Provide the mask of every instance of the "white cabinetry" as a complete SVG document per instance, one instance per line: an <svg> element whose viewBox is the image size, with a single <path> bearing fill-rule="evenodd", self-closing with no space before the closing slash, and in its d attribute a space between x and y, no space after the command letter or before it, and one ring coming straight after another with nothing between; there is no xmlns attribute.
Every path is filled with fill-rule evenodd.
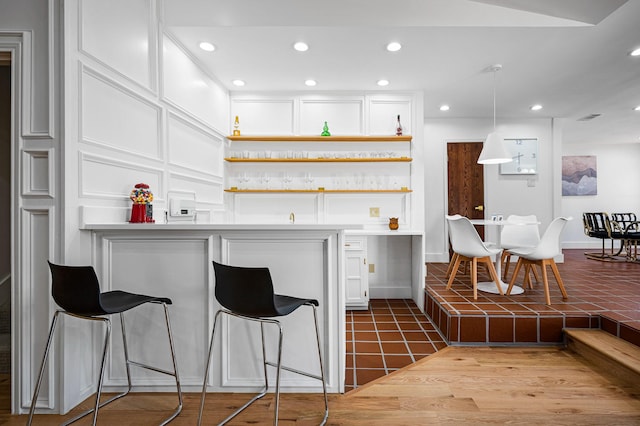
<svg viewBox="0 0 640 426"><path fill-rule="evenodd" d="M345 304L348 309L368 309L369 300L368 267L366 258L367 252L367 236L350 236L345 239Z"/></svg>

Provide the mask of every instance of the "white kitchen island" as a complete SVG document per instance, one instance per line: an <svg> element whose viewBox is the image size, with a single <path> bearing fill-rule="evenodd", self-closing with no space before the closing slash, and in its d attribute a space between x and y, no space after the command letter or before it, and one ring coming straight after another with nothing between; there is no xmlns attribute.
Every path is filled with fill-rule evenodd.
<svg viewBox="0 0 640 426"><path fill-rule="evenodd" d="M219 306L214 297L214 277L212 260L236 266L269 266L277 293L316 299L320 302L319 320L328 391L333 393L344 392L345 348L345 314L342 251L345 228L354 229L359 225L311 225L123 224L94 224L82 228L92 232L93 259L103 290L125 289L132 292L170 297L174 303L170 310L181 381L185 391L200 391L202 384L203 371L214 315ZM262 383L261 374L259 326L225 316L215 337L223 344L217 344L210 373L209 390L213 392L249 392L259 389ZM285 331L283 351L283 364L319 375L312 311L303 307L281 320ZM130 336L130 351L144 359L168 364L160 310L145 307L127 314L127 331ZM283 392L321 392L319 381L282 371L281 385ZM111 362L106 372L105 392L125 384L125 372L117 362ZM170 380L136 371L135 383L143 383L150 390L170 390ZM277 347L277 335L274 330L267 330L268 351L275 355ZM120 359L123 352L117 337L111 350L112 359Z"/></svg>
<svg viewBox="0 0 640 426"><path fill-rule="evenodd" d="M345 357L345 242L354 236L385 236L390 232L366 230L361 225L345 224L123 224L85 224L83 229L91 232L92 259L104 291L119 289L146 294L170 297L174 303L170 310L182 386L185 391L201 391L204 364L214 317L219 306L214 296L214 277L212 261L238 266L269 266L277 293L316 299L320 302L319 320L328 391L334 393L344 392ZM258 325L225 316L216 334L217 342L208 383L210 392L254 392L263 384L260 357L260 338ZM304 371L319 374L315 349L312 311L303 307L282 320L285 332L283 351L283 364ZM150 306L128 313L127 331L131 336L130 350L140 358L169 366L160 311ZM393 240L401 236L409 238L412 252L409 288L400 290L421 306L424 283L424 263L422 259L422 233L406 232L392 233ZM315 380L283 371L281 383L283 392L321 392L321 385ZM163 377L136 371L135 383L143 384L142 390L158 391L171 390L171 382ZM105 390L114 390L126 383L126 375L119 362L110 362L106 372ZM274 330L267 330L268 351L275 355L277 348L277 336ZM122 350L118 338L114 338L110 355L117 360L121 359Z"/></svg>

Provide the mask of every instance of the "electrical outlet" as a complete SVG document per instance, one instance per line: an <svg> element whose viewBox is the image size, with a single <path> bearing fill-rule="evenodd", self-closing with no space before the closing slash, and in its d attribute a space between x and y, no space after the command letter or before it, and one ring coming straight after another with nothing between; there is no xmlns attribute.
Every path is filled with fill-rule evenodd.
<svg viewBox="0 0 640 426"><path fill-rule="evenodd" d="M375 264L370 263L369 266L369 273L375 273Z"/></svg>
<svg viewBox="0 0 640 426"><path fill-rule="evenodd" d="M380 211L379 207L370 207L370 217L380 217Z"/></svg>

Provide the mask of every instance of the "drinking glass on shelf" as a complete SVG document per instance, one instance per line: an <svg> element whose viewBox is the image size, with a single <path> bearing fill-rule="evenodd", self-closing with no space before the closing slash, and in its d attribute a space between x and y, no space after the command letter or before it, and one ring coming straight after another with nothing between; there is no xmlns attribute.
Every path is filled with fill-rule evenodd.
<svg viewBox="0 0 640 426"><path fill-rule="evenodd" d="M293 180L293 178L286 172L284 173L283 174L282 180L283 184L283 188L286 190L290 189L290 185Z"/></svg>
<svg viewBox="0 0 640 426"><path fill-rule="evenodd" d="M240 189L248 189L248 184L250 180L249 174L245 172L241 174L239 178L239 183Z"/></svg>
<svg viewBox="0 0 640 426"><path fill-rule="evenodd" d="M307 189L312 189L314 179L311 174L307 172L306 174L305 172L304 179L305 185Z"/></svg>
<svg viewBox="0 0 640 426"><path fill-rule="evenodd" d="M269 189L269 183L271 179L271 178L268 173L264 172L260 177L260 182L264 185L264 189Z"/></svg>
<svg viewBox="0 0 640 426"><path fill-rule="evenodd" d="M375 175L369 175L368 178L368 189L373 190L374 190L377 188L376 177Z"/></svg>

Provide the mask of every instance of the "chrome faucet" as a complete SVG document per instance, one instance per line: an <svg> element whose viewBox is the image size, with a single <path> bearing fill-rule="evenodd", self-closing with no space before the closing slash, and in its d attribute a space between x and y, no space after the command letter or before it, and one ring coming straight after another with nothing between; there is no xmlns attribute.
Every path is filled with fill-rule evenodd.
<svg viewBox="0 0 640 426"><path fill-rule="evenodd" d="M294 224L295 222L295 215L292 211L289 216L289 223Z"/></svg>

